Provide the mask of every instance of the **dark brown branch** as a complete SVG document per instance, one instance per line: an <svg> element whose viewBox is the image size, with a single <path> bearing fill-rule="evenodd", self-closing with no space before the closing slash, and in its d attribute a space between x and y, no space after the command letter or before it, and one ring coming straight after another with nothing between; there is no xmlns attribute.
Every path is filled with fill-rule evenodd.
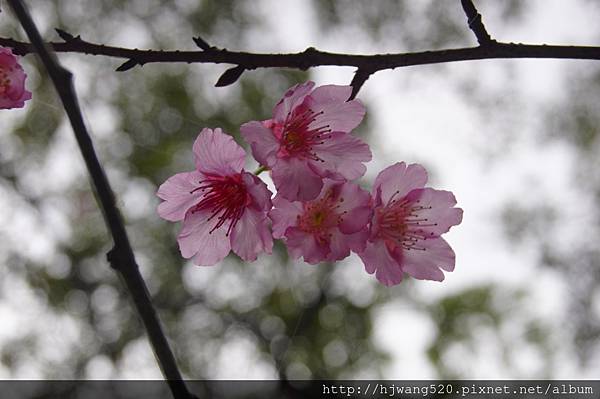
<svg viewBox="0 0 600 399"><path fill-rule="evenodd" d="M37 52L51 79L60 97L71 124L97 194L105 220L114 241L114 247L108 255L111 266L117 270L120 274L130 292L137 310L146 328L150 341L163 373L175 398L192 398L183 381L170 348L150 299L146 286L141 276L119 211L117 207L114 195L107 178L95 152L92 141L85 126L72 81L72 73L61 66L50 51L46 47L35 24L21 0L8 0L10 4L32 43L30 49ZM71 38L69 42L78 42L78 38Z"/></svg>
<svg viewBox="0 0 600 399"><path fill-rule="evenodd" d="M461 0L461 4L464 11L467 17L468 23L469 28L473 31L478 41L481 46L491 45L496 42L491 37L487 31L482 21L482 17L477 10L472 0Z"/></svg>
<svg viewBox="0 0 600 399"><path fill-rule="evenodd" d="M420 65L476 60L504 58L508 59L519 58L576 59L600 60L600 47L517 44L497 42L488 48L482 46L475 47L408 53L356 55L326 52L311 48L299 53L275 54L240 52L210 49L202 51L176 51L144 50L107 46L88 42L82 39L65 42L52 42L48 44L54 51L104 56L132 60L139 64L158 63L208 63L240 65L246 69L265 68L284 68L305 69L320 66L351 66L370 71L374 73L381 70ZM15 52L21 56L35 51L31 44L8 38L0 38L0 45L13 48Z"/></svg>

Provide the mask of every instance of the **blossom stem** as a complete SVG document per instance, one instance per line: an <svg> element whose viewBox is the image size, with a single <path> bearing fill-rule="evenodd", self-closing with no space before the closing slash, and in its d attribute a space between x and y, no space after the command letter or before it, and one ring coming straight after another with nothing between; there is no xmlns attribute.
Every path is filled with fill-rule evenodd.
<svg viewBox="0 0 600 399"><path fill-rule="evenodd" d="M269 168L265 166L262 165L254 171L254 174L258 176L260 174L265 171L269 170Z"/></svg>

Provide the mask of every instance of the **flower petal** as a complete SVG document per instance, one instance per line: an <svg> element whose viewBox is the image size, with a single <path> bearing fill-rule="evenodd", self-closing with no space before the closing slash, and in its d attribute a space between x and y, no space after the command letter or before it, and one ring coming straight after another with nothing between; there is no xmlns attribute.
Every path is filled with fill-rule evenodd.
<svg viewBox="0 0 600 399"><path fill-rule="evenodd" d="M456 204L456 200L452 192L428 188L412 190L405 198L413 203L416 203L425 208L417 212L418 218L427 220L424 226L420 225L414 227L431 236L438 236L448 231L450 227L461 223L463 212L462 208L452 208Z"/></svg>
<svg viewBox="0 0 600 399"><path fill-rule="evenodd" d="M375 180L373 188L373 195L377 198L377 202L381 201L385 206L393 195L399 199L408 194L411 190L424 187L427 180L427 172L420 164L412 164L407 166L403 161L390 166L379 173Z"/></svg>
<svg viewBox="0 0 600 399"><path fill-rule="evenodd" d="M274 108L273 113L273 119L280 123L284 123L289 115L293 110L296 107L302 103L307 95L308 95L314 86L314 82L308 81L302 84L298 84L287 90L283 97Z"/></svg>
<svg viewBox="0 0 600 399"><path fill-rule="evenodd" d="M371 219L372 214L371 201L371 197L369 193L361 188L357 185L352 183L344 183L341 186L338 196L341 201L337 210L338 212L345 213L339 226L340 231L345 234L352 234L367 228L367 226Z"/></svg>
<svg viewBox="0 0 600 399"><path fill-rule="evenodd" d="M246 187L247 192L248 192L252 199L252 204L250 205L253 209L263 211L266 213L268 211L272 208L272 204L271 199L272 193L267 187L265 183L258 177L253 174L246 172L242 172L242 179Z"/></svg>
<svg viewBox="0 0 600 399"><path fill-rule="evenodd" d="M10 48L4 47L0 47L0 65L2 65L6 68L10 68L18 64L16 56L15 56Z"/></svg>
<svg viewBox="0 0 600 399"><path fill-rule="evenodd" d="M390 254L385 244L381 239L374 242L367 242L366 246L364 251L358 253L364 264L367 273L371 274L375 273L377 279L383 284L387 286L390 286L398 284L402 281L403 275L403 271L401 266Z"/></svg>
<svg viewBox="0 0 600 399"><path fill-rule="evenodd" d="M319 194L323 185L322 179L309 168L306 161L295 158L290 158L286 159L279 159L277 163L273 168L272 173L272 178L279 194L285 198L292 201L296 200L307 201L316 198Z"/></svg>
<svg viewBox="0 0 600 399"><path fill-rule="evenodd" d="M258 121L252 121L244 124L240 127L241 134L245 141L249 143L251 147L253 156L261 165L272 167L277 160L276 155L280 146L279 142L271 130Z"/></svg>
<svg viewBox="0 0 600 399"><path fill-rule="evenodd" d="M363 162L369 162L372 158L372 154L368 145L360 139L349 134L340 132L333 132L328 139L324 140L323 143L313 146L313 152L324 162L319 162L311 161L311 168L323 177L328 177L328 171L334 171L338 173L348 180L354 180L364 175L366 168Z"/></svg>
<svg viewBox="0 0 600 399"><path fill-rule="evenodd" d="M191 212L185 217L182 229L178 237L178 242L181 254L185 258L189 258L193 257L193 263L197 265L206 266L211 266L224 259L231 249L230 239L226 234L227 230L227 226L223 226L211 232L216 222L215 220L207 221L212 213L208 210L199 212Z"/></svg>
<svg viewBox="0 0 600 399"><path fill-rule="evenodd" d="M202 192L200 190L192 192L198 185L199 181L203 179L202 175L196 171L177 174L171 177L160 186L157 192L157 196L165 201L158 205L158 213L160 217L169 221L176 221L183 220L188 210L196 204L197 204L202 196Z"/></svg>
<svg viewBox="0 0 600 399"><path fill-rule="evenodd" d="M232 137L225 133L219 128L212 130L208 128L204 128L200 133L194 143L193 147L193 151L195 155L195 164L198 171L206 174L227 175L240 172L244 166L245 158L245 152L242 147L237 144Z"/></svg>
<svg viewBox="0 0 600 399"><path fill-rule="evenodd" d="M295 226L297 221L297 217L302 214L303 210L302 203L297 201L289 201L277 194L273 200L274 208L269 212L269 216L272 221L273 237L278 239L283 238L288 227Z"/></svg>
<svg viewBox="0 0 600 399"><path fill-rule="evenodd" d="M347 102L337 102L319 103L314 101L310 95L307 103L312 111L316 114L314 121L308 127L314 129L327 126L333 132L349 132L359 125L364 117L366 110L362 103L358 100L354 100Z"/></svg>
<svg viewBox="0 0 600 399"><path fill-rule="evenodd" d="M25 89L25 80L27 76L21 66L18 62L16 57L9 48L0 48L0 70L2 70L5 75L7 85L3 87L2 95L0 93L0 109L21 108L24 106L26 100L30 100L33 94Z"/></svg>
<svg viewBox="0 0 600 399"><path fill-rule="evenodd" d="M352 91L352 87L345 85L324 85L316 88L310 93L310 98L316 103L346 102L350 96Z"/></svg>
<svg viewBox="0 0 600 399"><path fill-rule="evenodd" d="M292 258L297 259L301 256L304 258L304 261L310 264L316 264L325 260L330 252L329 243L317 241L313 234L307 233L295 227L291 227L287 229L285 236L286 237L285 242L288 248L288 252Z"/></svg>
<svg viewBox="0 0 600 399"><path fill-rule="evenodd" d="M368 235L368 231L365 229L353 234L342 234L341 232L334 230L330 240L330 249L331 251L327 258L328 261L335 261L343 259L349 255L351 250L358 253L364 250L367 243Z"/></svg>
<svg viewBox="0 0 600 399"><path fill-rule="evenodd" d="M350 255L350 248L348 240L349 236L341 233L338 229L334 229L331 234L329 243L330 251L327 257L327 261L333 262L341 260L345 258Z"/></svg>
<svg viewBox="0 0 600 399"><path fill-rule="evenodd" d="M359 100L355 100L347 101L351 94L352 90L351 86L325 85L316 88L305 100L305 104L317 115L315 119L309 127L316 128L327 126L332 131L345 132L349 132L357 126L362 120L366 112L365 108Z"/></svg>
<svg viewBox="0 0 600 399"><path fill-rule="evenodd" d="M440 281L444 281L444 275L440 268L447 271L453 271L455 264L455 254L453 250L443 238L437 238L424 240L419 242L426 250L406 250L402 252L403 256L403 267L406 272L416 279L422 279Z"/></svg>
<svg viewBox="0 0 600 399"><path fill-rule="evenodd" d="M234 228L231 236L232 250L245 261L256 261L257 255L263 252L272 253L273 241L271 233L269 229L269 221L264 212L258 212L247 208L242 216Z"/></svg>

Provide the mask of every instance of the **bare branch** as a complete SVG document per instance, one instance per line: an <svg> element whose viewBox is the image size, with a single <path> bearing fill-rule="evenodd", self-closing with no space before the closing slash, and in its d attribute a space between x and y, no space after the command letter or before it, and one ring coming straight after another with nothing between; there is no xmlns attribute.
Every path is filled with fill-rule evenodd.
<svg viewBox="0 0 600 399"><path fill-rule="evenodd" d="M172 352L152 304L145 284L140 273L112 190L106 175L98 159L91 139L84 122L72 81L72 73L60 65L53 54L46 47L35 24L21 0L8 0L16 15L32 43L31 49L37 52L51 79L60 97L71 124L97 194L105 221L114 241L114 248L109 252L108 257L111 266L119 272L130 292L137 310L145 326L160 367L175 398L193 398L183 381ZM78 39L65 32L60 35L69 43L78 42Z"/></svg>
<svg viewBox="0 0 600 399"><path fill-rule="evenodd" d="M491 38L484 25L482 21L482 17L477 10L472 0L461 0L462 7L467 17L468 23L469 28L473 31L478 41L481 46L485 46L493 44L497 42Z"/></svg>
<svg viewBox="0 0 600 399"><path fill-rule="evenodd" d="M315 66L351 66L374 73L381 70L410 66L463 61L503 58L507 59L526 58L561 59L579 59L600 60L600 47L540 45L505 43L492 41L493 45L474 47L408 53L357 55L325 52L310 47L300 53L275 54L240 52L211 48L204 51L169 51L132 49L94 44L79 38L66 42L52 42L47 44L56 52L78 53L120 58L141 64L158 63L208 63L237 65L246 69L267 68L291 68L304 70ZM0 45L13 48L15 54L24 55L35 51L30 43L21 42L10 38L0 38Z"/></svg>

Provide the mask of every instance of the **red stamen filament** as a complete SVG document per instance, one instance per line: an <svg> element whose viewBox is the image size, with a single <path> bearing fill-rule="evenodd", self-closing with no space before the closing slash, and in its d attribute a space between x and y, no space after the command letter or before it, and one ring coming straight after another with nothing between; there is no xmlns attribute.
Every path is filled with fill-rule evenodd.
<svg viewBox="0 0 600 399"><path fill-rule="evenodd" d="M324 162L315 152L312 148L316 145L322 144L331 137L331 128L327 125L310 128L309 127L324 111L315 112L308 108L300 112L292 114L285 123L283 127L282 142L282 149L284 154L311 159L317 161Z"/></svg>
<svg viewBox="0 0 600 399"><path fill-rule="evenodd" d="M226 236L230 234L242 216L250 200L246 188L241 179L241 174L227 176L210 176L205 180L199 182L200 186L191 191L191 193L202 191L203 195L198 203L192 208L191 212L197 212L210 209L211 213L205 222L209 222L216 218L217 222L209 232L209 235L229 221L229 225L227 229Z"/></svg>
<svg viewBox="0 0 600 399"><path fill-rule="evenodd" d="M420 241L430 238L435 233L423 231L423 227L430 227L437 226L437 223L432 223L428 219L420 215L420 211L432 209L431 207L418 205L419 199L414 203L404 198L400 200L394 199L400 191L396 191L392 196L385 207L380 208L376 210L379 223L379 236L396 244L407 250L426 250L425 246L419 245Z"/></svg>

